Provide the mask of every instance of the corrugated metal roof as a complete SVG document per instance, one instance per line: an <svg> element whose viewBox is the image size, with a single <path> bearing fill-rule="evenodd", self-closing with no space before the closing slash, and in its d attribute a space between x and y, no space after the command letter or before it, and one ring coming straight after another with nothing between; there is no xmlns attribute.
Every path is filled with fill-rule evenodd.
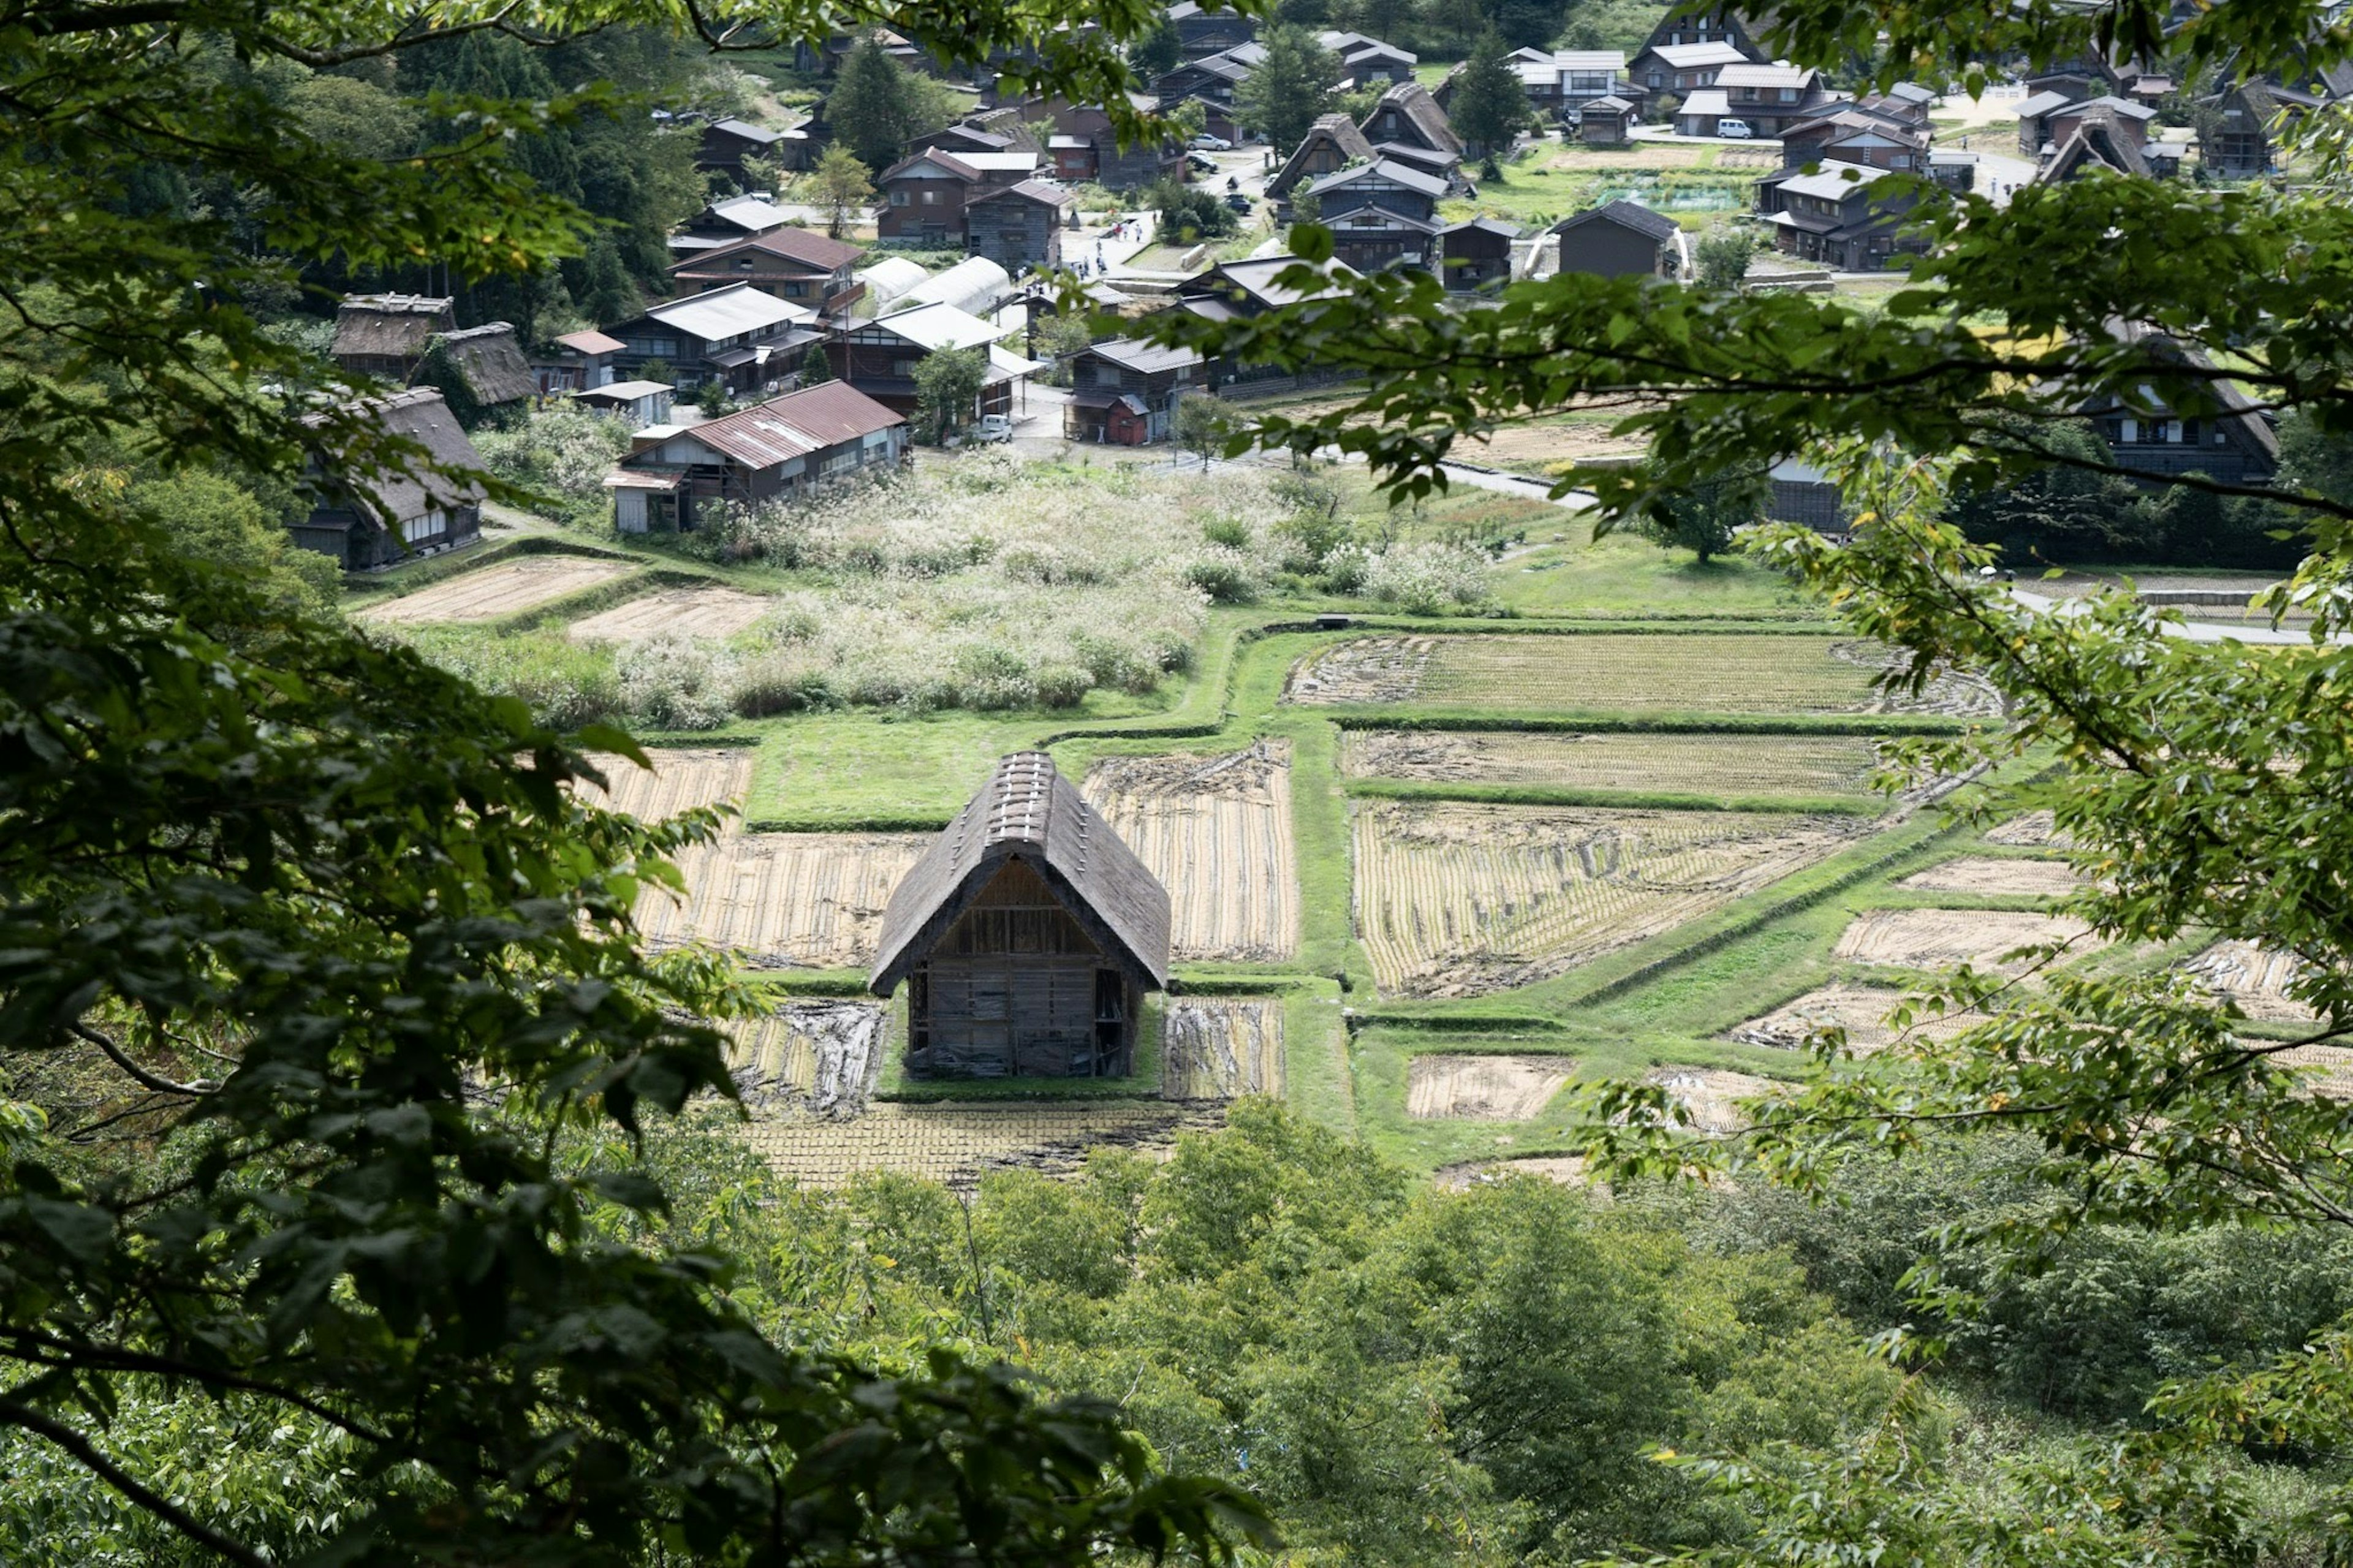
<svg viewBox="0 0 2353 1568"><path fill-rule="evenodd" d="M1765 64L1745 63L1725 66L1718 74L1714 85L1719 88L1802 88L1815 81L1820 74L1813 69L1782 63Z"/></svg>
<svg viewBox="0 0 2353 1568"><path fill-rule="evenodd" d="M780 300L746 283L733 285L648 309L647 316L706 342L780 326L815 321L816 314L804 307Z"/></svg>
<svg viewBox="0 0 2353 1568"><path fill-rule="evenodd" d="M982 346L996 341L1001 334L997 327L955 307L942 303L920 304L877 318L872 324L928 350L958 349Z"/></svg>
<svg viewBox="0 0 2353 1568"><path fill-rule="evenodd" d="M1001 758L989 780L903 878L886 908L871 990L888 996L1007 862L1018 859L1040 876L1070 915L1111 954L1155 988L1166 988L1169 963L1170 900L1165 888L1109 825L1056 770L1050 755L1027 751Z"/></svg>
<svg viewBox="0 0 2353 1568"><path fill-rule="evenodd" d="M1799 175L1782 182L1781 191L1841 203L1872 182L1881 177L1883 172L1873 168L1835 161L1824 161L1816 173Z"/></svg>
<svg viewBox="0 0 2353 1568"><path fill-rule="evenodd" d="M904 422L902 417L845 383L833 380L692 427L684 435L754 468L764 468L824 449Z"/></svg>
<svg viewBox="0 0 2353 1568"><path fill-rule="evenodd" d="M560 335L554 342L582 354L597 355L621 352L627 345L620 340L593 329Z"/></svg>

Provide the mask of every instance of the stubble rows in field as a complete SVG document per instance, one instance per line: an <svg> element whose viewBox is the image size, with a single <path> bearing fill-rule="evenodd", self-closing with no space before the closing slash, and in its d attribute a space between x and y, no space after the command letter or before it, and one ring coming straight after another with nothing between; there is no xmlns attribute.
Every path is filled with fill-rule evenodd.
<svg viewBox="0 0 2353 1568"><path fill-rule="evenodd" d="M1834 1026L1845 1029L1847 1047L1859 1057L1886 1049L1899 1036L1887 1021L1889 1012L1902 1000L1902 993L1888 989L1835 984L1814 990L1726 1032L1725 1037L1738 1042L1791 1050L1803 1049L1814 1029ZM1984 1020L1980 1014L1916 1017L1907 1033L1925 1039L1943 1039Z"/></svg>
<svg viewBox="0 0 2353 1568"><path fill-rule="evenodd" d="M636 569L630 563L565 554L542 554L504 562L439 581L406 595L376 602L354 612L353 618L369 624L396 625L483 622L522 611L626 574Z"/></svg>
<svg viewBox="0 0 2353 1568"><path fill-rule="evenodd" d="M619 755L599 754L594 759L607 781L605 788L584 784L580 794L591 804L651 822L664 819L691 808L723 805L741 808L749 790L756 753L751 748L659 748L648 751L650 770Z"/></svg>
<svg viewBox="0 0 2353 1568"><path fill-rule="evenodd" d="M729 833L714 843L691 848L677 858L687 886L683 900L661 889L649 889L636 910L639 927L649 943L658 947L696 940L733 952L740 962L754 967L847 968L863 966L875 955L882 912L899 882L930 841L923 835Z"/></svg>
<svg viewBox="0 0 2353 1568"><path fill-rule="evenodd" d="M1529 807L1442 802L1384 802L1361 805L1354 822L1356 926L1383 993L1418 996L1463 996L1529 984L1690 921L1837 852L1867 829L1857 819L1790 814Z"/></svg>
<svg viewBox="0 0 2353 1568"><path fill-rule="evenodd" d="M1182 1131L1212 1129L1223 1122L1219 1107L1139 1100L1082 1105L878 1103L852 1121L789 1114L759 1120L744 1131L744 1137L774 1170L802 1185L823 1188L843 1185L862 1174L883 1172L914 1175L968 1189L992 1170L1029 1169L1060 1175L1074 1170L1098 1147L1127 1147L1151 1152L1167 1149Z"/></svg>
<svg viewBox="0 0 2353 1568"><path fill-rule="evenodd" d="M769 598L718 585L661 589L641 595L571 624L566 634L576 641L633 642L667 635L714 639L728 637L756 624L773 605Z"/></svg>
<svg viewBox="0 0 2353 1568"><path fill-rule="evenodd" d="M765 1016L735 1022L729 1067L745 1103L759 1111L797 1107L823 1116L848 1117L861 1113L877 1079L884 1048L888 1009L880 1002L832 999L784 1001Z"/></svg>
<svg viewBox="0 0 2353 1568"><path fill-rule="evenodd" d="M2074 869L2065 862L2047 859L1965 856L1933 866L1901 879L1896 886L1915 889L2057 898L2076 891L2083 883Z"/></svg>
<svg viewBox="0 0 2353 1568"><path fill-rule="evenodd" d="M2243 941L2225 941L2204 950L2185 965L2207 988L2235 1002L2247 1017L2268 1022L2311 1023L2317 1016L2310 1007L2289 994L2288 987L2301 972L2302 964L2295 956Z"/></svg>
<svg viewBox="0 0 2353 1568"><path fill-rule="evenodd" d="M1682 1066L1661 1068L1647 1075L1645 1081L1663 1087L1669 1098L1688 1119L1687 1126L1703 1134L1721 1137L1742 1130L1751 1120L1743 1103L1766 1099L1788 1088L1778 1080L1729 1070Z"/></svg>
<svg viewBox="0 0 2353 1568"><path fill-rule="evenodd" d="M1186 755L1113 758L1098 763L1086 775L1082 793L1171 893L1174 955L1180 961L1282 961L1297 951L1299 915L1287 743L1262 742L1247 751L1211 756Z"/></svg>
<svg viewBox="0 0 2353 1568"><path fill-rule="evenodd" d="M1341 770L1353 776L1420 781L1556 785L1639 791L1702 791L1722 795L1865 795L1878 752L1867 738L1838 736L1355 731L1342 736Z"/></svg>
<svg viewBox="0 0 2353 1568"><path fill-rule="evenodd" d="M1577 1062L1566 1057L1517 1054L1436 1053L1413 1057L1409 1065L1407 1115L1415 1120L1458 1120L1517 1122L1535 1119L1574 1075Z"/></svg>
<svg viewBox="0 0 2353 1568"><path fill-rule="evenodd" d="M1246 1095L1282 1096L1286 1085L1282 1010L1279 1002L1262 999L1188 999L1170 1002L1165 1016L1162 1055L1162 1094L1165 1099L1182 1100L1229 1100Z"/></svg>
<svg viewBox="0 0 2353 1568"><path fill-rule="evenodd" d="M1980 969L2017 974L2031 966L2029 960L2004 958L2013 949L2054 942L2073 942L2062 958L2078 958L2098 947L2087 923L2073 917L2006 910L1926 909L1872 910L1858 917L1841 935L1832 950L1834 957L1860 963L1914 969L1946 969L1966 963Z"/></svg>

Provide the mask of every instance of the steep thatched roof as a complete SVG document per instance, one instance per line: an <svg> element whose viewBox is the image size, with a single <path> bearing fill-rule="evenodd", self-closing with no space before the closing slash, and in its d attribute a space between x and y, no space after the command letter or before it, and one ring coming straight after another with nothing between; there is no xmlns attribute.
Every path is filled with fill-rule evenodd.
<svg viewBox="0 0 2353 1568"><path fill-rule="evenodd" d="M523 400L534 395L538 385L512 324L496 321L479 327L438 334L438 342L479 404L489 407Z"/></svg>
<svg viewBox="0 0 2353 1568"><path fill-rule="evenodd" d="M1043 752L1024 752L1002 758L990 780L907 873L886 907L871 989L886 996L930 952L1007 861L1020 860L1043 879L1070 915L1113 957L1152 988L1166 987L1169 962L1171 919L1169 894L1104 819L1087 805Z"/></svg>
<svg viewBox="0 0 2353 1568"><path fill-rule="evenodd" d="M392 473L365 470L348 461L330 460L330 479L336 489L348 492L354 508L387 530L396 530L402 521L423 516L437 507L447 509L480 504L486 494L479 483L456 479L439 472ZM413 388L389 396L361 401L353 408L385 432L422 446L432 463L446 468L480 469L482 459L459 425L438 389ZM317 429L327 422L324 416L311 416L304 421Z"/></svg>
<svg viewBox="0 0 2353 1568"><path fill-rule="evenodd" d="M353 357L386 357L413 358L422 354L433 334L454 329L453 301L449 298L396 294L348 296L339 306L332 353L339 362Z"/></svg>

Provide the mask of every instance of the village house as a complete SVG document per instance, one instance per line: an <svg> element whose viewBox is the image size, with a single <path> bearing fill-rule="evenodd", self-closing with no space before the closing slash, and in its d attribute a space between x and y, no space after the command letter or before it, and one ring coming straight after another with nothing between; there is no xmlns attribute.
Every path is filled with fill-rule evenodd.
<svg viewBox="0 0 2353 1568"><path fill-rule="evenodd" d="M601 386L614 380L614 360L626 350L627 344L607 333L589 329L560 335L554 340L553 350L530 355L531 367L540 394L546 395Z"/></svg>
<svg viewBox="0 0 2353 1568"><path fill-rule="evenodd" d="M1777 247L1800 260L1846 271L1880 270L1899 252L1919 249L1919 242L1898 237L1913 201L1909 195L1875 195L1871 189L1882 171L1830 161L1813 172L1788 174L1771 189L1777 209L1759 216L1775 229Z"/></svg>
<svg viewBox="0 0 2353 1568"><path fill-rule="evenodd" d="M1612 95L1588 100L1577 110L1577 139L1584 145L1600 147L1624 146L1630 142L1632 129L1639 117L1639 107L1629 100Z"/></svg>
<svg viewBox="0 0 2353 1568"><path fill-rule="evenodd" d="M447 396L464 391L459 405L470 399L479 416L495 416L525 407L539 390L537 379L511 323L499 321L435 335L411 383L423 385L438 359L448 379L432 381Z"/></svg>
<svg viewBox="0 0 2353 1568"><path fill-rule="evenodd" d="M870 990L887 999L906 986L905 1070L922 1078L1119 1077L1131 1073L1145 995L1167 987L1172 907L1166 890L1112 827L1058 772L1045 752L1028 752L1003 757L990 779L906 874L885 908Z"/></svg>
<svg viewBox="0 0 2353 1568"><path fill-rule="evenodd" d="M929 248L963 248L965 235L965 206L970 196L985 185L981 171L958 154L926 148L883 171L874 181L879 202L875 211L878 242L915 245Z"/></svg>
<svg viewBox="0 0 2353 1568"><path fill-rule="evenodd" d="M1181 396L1200 384L1204 363L1197 351L1124 339L1092 344L1070 358L1071 389L1065 410L1064 437L1076 442L1133 446L1165 440L1170 435L1175 406Z"/></svg>
<svg viewBox="0 0 2353 1568"><path fill-rule="evenodd" d="M1342 60L1344 89L1361 89L1377 81L1396 85L1414 80L1419 56L1364 34L1326 29L1316 36L1319 45Z"/></svg>
<svg viewBox="0 0 2353 1568"><path fill-rule="evenodd" d="M1177 308L1214 321L1248 320L1339 291L1359 274L1339 259L1312 265L1288 254L1222 262L1177 284L1176 294ZM1214 387L1292 375L1293 372L1273 365L1247 364L1223 357L1205 366L1205 384ZM1282 279L1287 271L1305 266L1329 280L1326 286L1303 290Z"/></svg>
<svg viewBox="0 0 2353 1568"><path fill-rule="evenodd" d="M852 272L855 262L865 254L862 247L807 228L786 226L729 245L692 253L670 268L673 289L684 296L740 283L827 316L844 317L864 291Z"/></svg>
<svg viewBox="0 0 2353 1568"><path fill-rule="evenodd" d="M1024 121L1050 120L1053 129L1048 143L1052 177L1066 184L1095 183L1113 191L1137 191L1166 176L1184 176L1185 152L1173 139L1155 145L1145 142L1123 148L1107 112L1103 108L1071 104L1058 97L1026 100L1020 110ZM1131 94L1133 106L1145 112L1157 111L1157 100L1147 93Z"/></svg>
<svg viewBox="0 0 2353 1568"><path fill-rule="evenodd" d="M626 379L666 380L683 390L715 382L737 395L775 383L797 369L807 346L822 340L818 316L808 308L776 298L747 283L739 283L650 307L638 317L607 330L625 345L613 360L616 374Z"/></svg>
<svg viewBox="0 0 2353 1568"><path fill-rule="evenodd" d="M787 171L798 171L809 166L808 137L805 130L776 132L736 119L723 119L705 125L695 162L697 169L726 174L740 184L747 178L744 162L748 158L763 160Z"/></svg>
<svg viewBox="0 0 2353 1568"><path fill-rule="evenodd" d="M973 255L992 260L1010 273L1029 269L1046 269L1060 267L1062 261L1062 233L1066 216L1075 198L1064 188L1034 180L1028 180L978 195L966 204L967 247Z"/></svg>
<svg viewBox="0 0 2353 1568"><path fill-rule="evenodd" d="M1751 62L1752 57L1746 49L1728 42L1715 42L1651 46L1637 53L1630 62L1627 74L1634 94L1640 99L1646 113L1659 108L1662 100L1670 96L1680 98L1714 86L1717 75L1726 67Z"/></svg>
<svg viewBox="0 0 2353 1568"><path fill-rule="evenodd" d="M1433 238L1440 226L1435 217L1436 204L1447 194L1446 181L1394 161L1380 159L1328 174L1305 188L1318 205L1323 225L1333 232L1335 257L1360 273L1398 266L1434 268L1438 259Z"/></svg>
<svg viewBox="0 0 2353 1568"><path fill-rule="evenodd" d="M883 405L902 413L913 413L918 404L914 369L930 354L944 351L982 350L987 362L977 414L1011 414L1017 384L1040 366L998 346L1003 329L948 303L920 303L848 327L828 344L828 357L837 376Z"/></svg>
<svg viewBox="0 0 2353 1568"><path fill-rule="evenodd" d="M2061 127L2062 142L2055 147L2047 150L2035 176L2037 183L2056 184L2097 169L2147 179L2155 174L2144 153L2140 129L2107 110L2094 110L2088 113L2070 117Z"/></svg>
<svg viewBox="0 0 2353 1568"><path fill-rule="evenodd" d="M659 425L637 432L632 450L603 482L613 497L615 527L626 533L691 530L704 522L723 504L749 505L803 494L814 488L893 469L906 458L904 418L839 382L829 381L724 416L687 426Z"/></svg>
<svg viewBox="0 0 2353 1568"><path fill-rule="evenodd" d="M1426 167L1432 159L1449 168L1460 162L1464 147L1442 110L1427 89L1413 81L1388 88L1367 113L1359 127L1377 153Z"/></svg>
<svg viewBox="0 0 2353 1568"><path fill-rule="evenodd" d="M579 406L601 416L620 420L632 431L667 423L671 419L674 390L669 384L649 381L617 382L572 394L573 401Z"/></svg>
<svg viewBox="0 0 2353 1568"><path fill-rule="evenodd" d="M2137 481L2151 488L2194 472L2225 484L2259 484L2272 479L2280 465L2277 431L2245 390L2224 375L2201 380L2213 406L2188 417L2147 388L2132 401L2097 400L2084 403L2077 410L2105 439L2119 466L2132 469ZM2143 348L2154 360L2211 373L2215 367L2210 358L2139 322L2110 322L2109 331L2121 342Z"/></svg>
<svg viewBox="0 0 2353 1568"><path fill-rule="evenodd" d="M1628 60L1621 50L1557 50L1549 58L1555 86L1549 96L1551 110L1562 120L1575 123L1587 107L1612 99L1624 103L1632 89L1626 74Z"/></svg>
<svg viewBox="0 0 2353 1568"><path fill-rule="evenodd" d="M1266 47L1253 40L1219 53L1185 61L1153 80L1152 92L1162 111L1168 111L1188 99L1197 100L1230 116L1233 112L1236 91L1266 58Z"/></svg>
<svg viewBox="0 0 2353 1568"><path fill-rule="evenodd" d="M1333 113L1318 117L1279 171L1266 183L1265 195L1278 204L1278 214L1287 222L1290 193L1304 182L1312 182L1358 163L1369 163L1376 155L1370 141L1345 114Z"/></svg>
<svg viewBox="0 0 2353 1568"><path fill-rule="evenodd" d="M1780 135L1783 170L1795 171L1822 162L1836 162L1887 171L1918 172L1926 167L1931 142L1926 131L1898 123L1850 105L1789 125ZM1759 211L1775 210L1760 204Z"/></svg>
<svg viewBox="0 0 2353 1568"><path fill-rule="evenodd" d="M1609 278L1649 275L1677 280L1689 273L1689 247L1683 232L1673 220L1646 207L1621 200L1615 200L1556 223L1548 232L1557 243L1558 271L1586 273Z"/></svg>
<svg viewBox="0 0 2353 1568"><path fill-rule="evenodd" d="M288 530L294 545L328 555L348 572L375 570L416 553L430 553L470 543L479 539L484 490L478 481L445 470L480 470L483 463L438 389L414 388L348 405L344 413L385 437L403 439L425 449L424 463L403 460L388 469L365 468L334 447L334 416L323 413L306 416L303 424L321 434L331 447L325 459L313 461L307 482L313 500L309 513Z"/></svg>
<svg viewBox="0 0 2353 1568"><path fill-rule="evenodd" d="M456 330L451 298L386 293L348 296L339 304L330 355L348 375L374 378L396 384L406 384L434 336Z"/></svg>
<svg viewBox="0 0 2353 1568"><path fill-rule="evenodd" d="M1254 16L1230 10L1206 9L1193 0L1183 0L1166 9L1167 19L1178 37L1180 56L1187 60L1217 54L1256 39L1258 24Z"/></svg>
<svg viewBox="0 0 2353 1568"><path fill-rule="evenodd" d="M1690 93L1674 117L1678 134L1714 137L1723 119L1743 121L1757 138L1778 138L1784 128L1818 116L1831 99L1817 70L1785 64L1744 62L1725 65L1716 71L1713 87Z"/></svg>
<svg viewBox="0 0 2353 1568"><path fill-rule="evenodd" d="M1442 281L1450 291L1469 292L1507 281L1511 269L1513 243L1519 232L1516 226L1491 217L1476 217L1450 225L1438 231Z"/></svg>
<svg viewBox="0 0 2353 1568"><path fill-rule="evenodd" d="M747 195L712 201L671 234L668 245L674 254L731 247L745 238L787 226L790 216L765 198Z"/></svg>
<svg viewBox="0 0 2353 1568"><path fill-rule="evenodd" d="M2030 157L2040 157L2063 145L2086 118L2097 117L2110 123L2113 132L2129 140L2137 150L2147 142L2149 126L2156 117L2156 110L2111 94L2096 98L2069 101L2041 111L2032 122L2042 141L2028 146L2027 119L2021 114L2021 153Z"/></svg>
<svg viewBox="0 0 2353 1568"><path fill-rule="evenodd" d="M1753 38L1740 13L1725 5L1699 11L1679 5L1670 6L1645 40L1643 48L1725 43L1740 50L1746 58L1761 61L1766 56Z"/></svg>

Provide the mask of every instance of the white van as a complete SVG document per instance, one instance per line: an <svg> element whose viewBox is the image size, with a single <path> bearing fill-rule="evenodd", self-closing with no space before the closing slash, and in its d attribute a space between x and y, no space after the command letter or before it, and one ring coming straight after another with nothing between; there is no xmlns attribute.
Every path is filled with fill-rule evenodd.
<svg viewBox="0 0 2353 1568"><path fill-rule="evenodd" d="M1755 133L1747 121L1736 119L1720 119L1717 124L1715 135L1723 139L1752 139Z"/></svg>

